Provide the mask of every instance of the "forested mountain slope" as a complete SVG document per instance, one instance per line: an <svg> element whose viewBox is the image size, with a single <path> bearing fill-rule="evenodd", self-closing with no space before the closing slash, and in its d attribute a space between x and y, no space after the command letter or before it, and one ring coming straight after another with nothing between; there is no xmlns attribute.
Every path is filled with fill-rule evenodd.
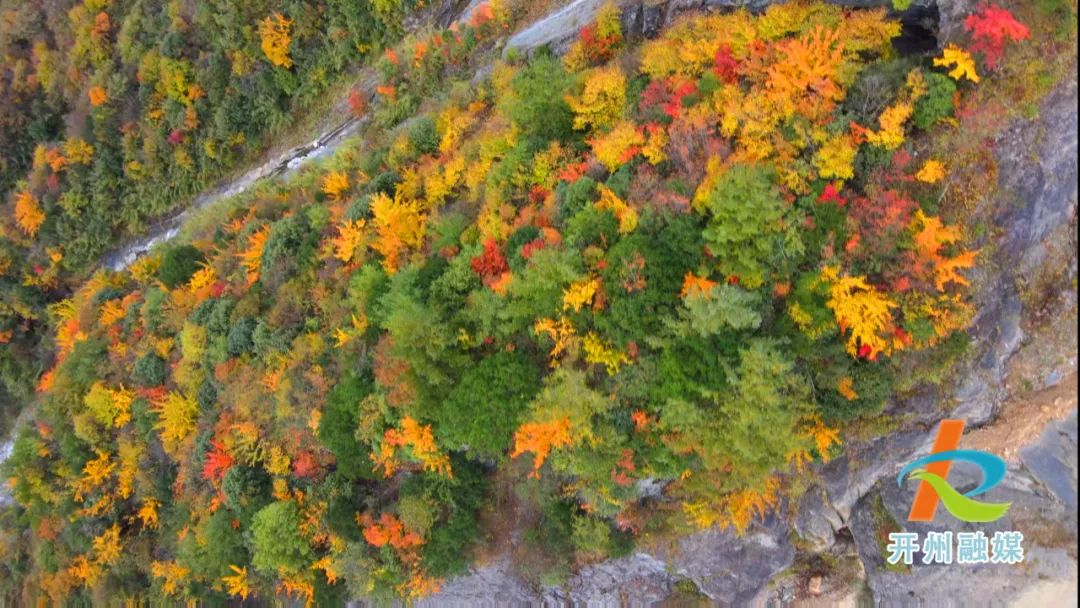
<svg viewBox="0 0 1080 608"><path fill-rule="evenodd" d="M414 0L295 2L150 2L142 0L110 0L27 2L5 0L0 7L0 194L6 204L0 228L0 335L6 336L0 356L0 404L6 412L17 413L16 403L27 400L48 356L39 339L46 322L43 306L66 297L112 247L142 233L158 219L181 210L201 191L258 156L273 141L287 135L298 119L314 124L329 103L348 93L358 68L378 56L384 46L400 39L410 29L453 12L454 3L444 2L437 12ZM367 100L358 90L351 100L358 113Z"/></svg>
<svg viewBox="0 0 1080 608"><path fill-rule="evenodd" d="M27 306L25 296L81 258L61 228L94 242L89 193L103 187L101 217L141 222L169 205L138 207L138 191L161 195L183 163L229 146L210 118L235 101L242 116L279 116L229 93L248 79L287 89L329 75L335 50L384 40L342 24L333 45L303 50L305 6L267 12L242 54L225 26L234 14L211 3L169 4L171 29L207 18L206 44L232 59L218 98L210 82L179 87L172 56L154 51L158 79L136 106L119 95L130 82L87 78L90 122L140 109L129 160L124 137L42 145L27 179L16 181L6 233L12 250L37 252L9 263L10 318L41 312L6 331L40 341L48 365L35 381L34 414L4 466L15 504L3 513L5 593L28 602L38 598L205 600L283 595L324 604L362 597L424 597L513 535L519 572L533 585L558 585L583 566L632 552L634 544L709 528L743 534L801 493L816 464L844 455L844 433L867 433L888 402L948 380L948 368L965 360L974 307L971 280L992 250L978 203L996 194L986 141L1042 98L1075 61L1075 27L1033 41L1032 33L1070 6L973 7L955 40L926 54L900 54L892 43L902 29L895 12L804 2L777 4L762 10L688 11L647 41L631 35L626 10L606 4L560 56L541 48L528 53L502 46L519 14L514 3L479 4L465 22L423 31L379 53L377 93L356 140L324 164L204 210L172 241L119 272L98 268L68 296ZM135 166L144 173L127 187L105 177L102 158ZM403 7L374 2L377 16ZM313 20L333 19L329 4Z"/></svg>

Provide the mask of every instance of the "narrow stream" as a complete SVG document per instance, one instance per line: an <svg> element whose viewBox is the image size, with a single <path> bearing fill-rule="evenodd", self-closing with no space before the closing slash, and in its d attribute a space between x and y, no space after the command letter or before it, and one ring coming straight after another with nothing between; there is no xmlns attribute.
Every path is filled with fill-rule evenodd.
<svg viewBox="0 0 1080 608"><path fill-rule="evenodd" d="M0 463L4 463L11 454L13 450L13 437L4 442L0 447ZM11 502L11 497L6 483L0 483L0 508Z"/></svg>
<svg viewBox="0 0 1080 608"><path fill-rule="evenodd" d="M186 221L194 213L218 201L239 195L263 180L290 175L309 162L325 157L338 149L366 121L352 117L325 132L310 143L291 149L279 157L250 170L239 177L197 196L191 204L182 211L155 224L146 235L104 256L102 265L114 271L121 271L157 245L175 238Z"/></svg>

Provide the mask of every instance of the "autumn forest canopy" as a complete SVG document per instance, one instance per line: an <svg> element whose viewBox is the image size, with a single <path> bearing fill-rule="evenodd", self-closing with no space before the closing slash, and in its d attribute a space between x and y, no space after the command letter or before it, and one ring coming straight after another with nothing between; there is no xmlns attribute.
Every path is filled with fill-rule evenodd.
<svg viewBox="0 0 1080 608"><path fill-rule="evenodd" d="M966 352L972 273L981 259L962 214L981 186L957 164L980 145L958 150L943 142L970 127L1013 52L1032 43L1024 20L996 4L979 5L956 39L925 55L900 55L892 43L902 30L896 12L795 1L752 12L688 12L648 41L627 35L613 3L578 33L567 52L504 50L502 42L525 21L529 2L491 0L448 28L433 25L423 0L285 2L96 0L25 3L0 1L0 405L10 418L26 407L3 476L14 502L0 506L0 591L21 601L128 597L164 601L286 596L320 604L361 597L421 597L465 570L512 525L522 526L521 574L534 584L560 584L577 566L630 552L637 541L715 526L743 534L787 499L811 466L842 453L844 428L878 415L891 398L935 381ZM337 94L347 95L361 132L327 161L198 212L179 235L121 270L102 269L100 258L254 158L296 121L323 111Z"/></svg>

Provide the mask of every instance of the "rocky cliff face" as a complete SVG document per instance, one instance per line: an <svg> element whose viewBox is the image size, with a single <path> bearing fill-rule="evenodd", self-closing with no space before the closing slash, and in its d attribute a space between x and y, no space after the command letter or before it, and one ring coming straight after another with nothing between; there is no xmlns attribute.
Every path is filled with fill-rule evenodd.
<svg viewBox="0 0 1080 608"><path fill-rule="evenodd" d="M615 0L622 9L622 30L629 39L651 38L681 13L694 10L730 10L738 8L759 12L777 0ZM600 8L611 0L572 0L509 38L505 47L528 52L545 45L558 53L566 50L582 27L593 21ZM912 2L911 6L898 16L905 26L904 38L925 38L931 28L937 29L939 12L938 3L923 0ZM942 3L945 18L941 20L943 26L953 29L961 12L956 8L967 3L946 1ZM836 4L853 7L890 6L889 0L831 0ZM482 0L474 0L465 11L466 15L471 7ZM925 47L908 47L912 50L929 50ZM902 39L900 46L905 47Z"/></svg>
<svg viewBox="0 0 1080 608"><path fill-rule="evenodd" d="M1012 125L995 142L1000 197L982 202L978 212L999 230L981 245L994 252L975 278L978 315L971 330L973 358L958 370L949 390L927 391L892 405L885 415L902 422L885 436L863 442L848 442L843 456L815 471L819 480L796 505L787 505L743 537L712 529L683 538L670 550L644 552L584 568L562 588L532 589L515 576L507 560L497 560L447 584L440 594L424 599L423 605L473 601L614 604L650 604L690 589L719 604L786 602L800 596L821 594L827 603L853 603L860 597L893 604L917 604L952 599L975 605L1037 599L1041 586L1057 584L1057 591L1075 589L1077 570L1077 426L1075 388L1056 398L1053 405L1065 420L1047 416L1044 432L1033 437L1009 438L1007 446L992 446L1009 457L1009 473L997 499L1013 501L1009 515L995 523L975 526L949 524L948 530L1027 530L1025 563L1015 566L917 565L905 570L885 567L881 536L894 526L921 533L944 526L903 523L914 494L914 484L898 488L895 477L904 464L929 450L935 425L944 417L965 419L968 429L983 427L991 432L1013 388L1009 384L1011 365L1027 351L1040 353L1043 341L1053 344L1057 357L1036 365L1042 386L1051 387L1076 374L1076 335L1077 83L1074 78L1061 84L1043 100L1037 118ZM544 45L561 49L594 14L604 0L577 0L510 38L507 46L526 51ZM624 32L650 37L681 11L697 8L768 5L768 0L636 0L623 3ZM953 31L965 2L942 2L940 8L941 32ZM906 25L918 28L939 17L939 7L920 5L906 15ZM977 483L979 473L957 464L949 479L959 488ZM1016 416L1031 416L1020 402ZM1064 324L1047 324L1046 318L1065 319ZM882 3L853 1L844 4L873 5Z"/></svg>
<svg viewBox="0 0 1080 608"><path fill-rule="evenodd" d="M949 525L953 530L1026 530L1026 563L1021 566L916 566L907 571L885 569L877 534L890 521L904 522L914 494L914 485L899 488L893 479L912 455L926 453L934 424L945 416L967 420L968 427L992 426L1011 390L1008 381L1010 366L1025 348L1050 350L1060 338L1061 359L1041 370L1043 384L1051 387L1076 372L1076 335L1056 336L1038 332L1038 314L1076 319L1077 87L1075 79L1059 85L1043 102L1038 119L1015 124L996 141L1001 200L985 202L1002 236L989 244L997 252L982 271L977 296L979 315L972 330L978 355L958 376L955 393L915 399L893 407L911 417L904 428L869 444L849 447L845 456L821 470L826 499L822 505L804 504L800 516L805 534L828 546L826 523L833 528L838 520L850 531L867 574L867 582L876 600L905 602L932 601L945 597L964 598L975 604L1009 601L1040 579L1076 581L1077 430L1076 409L1063 421L1050 423L1042 434L1026 445L998 445L1010 460L1009 472L998 500L1014 502L1007 516L995 523L975 526ZM979 473L958 465L949 478L957 488L978 484ZM905 523L904 529L921 533L943 526ZM1042 292L1033 295L1029 288L1043 280ZM1053 303L1049 309L1038 310L1048 297Z"/></svg>

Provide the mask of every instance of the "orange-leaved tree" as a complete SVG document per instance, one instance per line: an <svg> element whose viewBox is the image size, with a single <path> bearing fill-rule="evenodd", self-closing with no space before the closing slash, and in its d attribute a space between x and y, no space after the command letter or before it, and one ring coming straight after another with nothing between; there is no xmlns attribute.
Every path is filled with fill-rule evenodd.
<svg viewBox="0 0 1080 608"><path fill-rule="evenodd" d="M915 212L912 224L915 248L912 264L917 275L922 275L931 280L938 291L943 291L948 284L968 285L968 280L957 270L973 268L977 251L964 251L950 257L942 254L942 249L957 243L962 236L957 226L945 226L937 216L925 216L921 209Z"/></svg>
<svg viewBox="0 0 1080 608"><path fill-rule="evenodd" d="M401 420L401 430L391 428L384 432L383 443L378 454L372 453L371 458L377 467L381 467L388 478L396 469L397 448L405 447L411 451L413 457L420 462L425 470L435 472L452 478L452 471L449 457L438 450L430 425L422 425L410 416L406 416Z"/></svg>
<svg viewBox="0 0 1080 608"><path fill-rule="evenodd" d="M16 194L14 204L14 217L17 225L26 235L31 237L35 236L40 227L44 222L46 217L37 198L27 191L23 191Z"/></svg>
<svg viewBox="0 0 1080 608"><path fill-rule="evenodd" d="M266 243L270 230L270 225L265 225L248 237L247 247L237 255L246 271L246 278L248 285L253 284L259 279L262 258Z"/></svg>
<svg viewBox="0 0 1080 608"><path fill-rule="evenodd" d="M553 448L569 446L572 441L570 435L571 422L568 418L542 422L531 422L523 424L515 433L513 450L510 455L512 459L526 452L534 453L533 464L533 470L530 474L531 477L539 478L539 471Z"/></svg>

